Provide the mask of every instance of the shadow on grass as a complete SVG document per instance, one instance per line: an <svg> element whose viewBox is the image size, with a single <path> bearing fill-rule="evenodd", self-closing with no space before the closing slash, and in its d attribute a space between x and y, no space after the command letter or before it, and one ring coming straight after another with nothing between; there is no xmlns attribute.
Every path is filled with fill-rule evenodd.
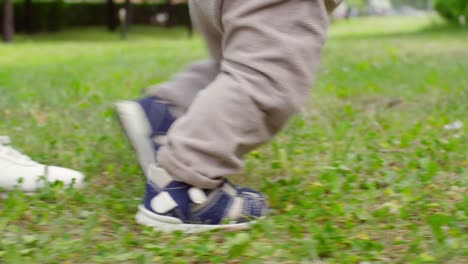
<svg viewBox="0 0 468 264"><path fill-rule="evenodd" d="M421 25L412 28L410 24L408 30L392 30L387 28L375 29L380 26L383 26L378 24L372 27L372 30L360 30L349 32L340 32L331 35L332 38L342 40L354 40L358 39L362 40L368 39L401 38L440 37L458 35L464 37L468 37L468 27L464 27L457 24L448 23L444 21L429 18L427 22ZM392 18L393 20L398 19L398 17ZM403 17L401 19L407 19L409 18Z"/></svg>
<svg viewBox="0 0 468 264"><path fill-rule="evenodd" d="M147 41L168 40L189 40L190 38L187 28L181 27L167 28L148 26L134 26L125 39L122 39L119 31L111 32L104 27L96 27L74 28L66 29L62 31L54 32L44 32L31 35L19 34L15 37L13 44L34 43L53 43L57 42L66 43L94 43L92 42L101 43L111 42L118 43Z"/></svg>
<svg viewBox="0 0 468 264"><path fill-rule="evenodd" d="M439 37L452 35L468 36L468 27L464 28L460 26L447 23L434 14L425 16L413 17L376 17L360 18L338 21L332 25L329 38L341 40L365 40L386 38ZM33 43L125 43L148 41L186 41L190 39L187 29L183 27L167 28L152 26L133 26L126 39L121 39L119 31L111 32L107 31L105 27L72 28L57 32L48 32L31 35L18 34L15 39L14 44Z"/></svg>

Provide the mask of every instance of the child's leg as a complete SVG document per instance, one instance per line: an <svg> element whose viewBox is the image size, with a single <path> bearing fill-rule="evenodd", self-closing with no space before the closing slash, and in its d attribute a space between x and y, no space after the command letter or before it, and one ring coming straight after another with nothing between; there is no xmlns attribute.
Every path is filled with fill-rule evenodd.
<svg viewBox="0 0 468 264"><path fill-rule="evenodd" d="M185 69L176 75L169 81L164 83L149 87L145 91L148 95L157 97L169 102L175 106L175 113L179 116L186 112L186 111L199 91L200 91L209 85L215 78L219 72L219 63L212 59L210 60L202 61L191 64Z"/></svg>
<svg viewBox="0 0 468 264"><path fill-rule="evenodd" d="M220 177L237 173L243 166L241 158L245 153L267 141L280 130L289 117L297 111L304 101L311 86L325 39L328 25L328 14L323 0L190 0L191 13L205 32L210 47L222 47L220 72L209 86L198 94L186 113L175 122L168 134L168 144L161 148L157 157L159 164L175 178L201 188L215 188L222 182ZM212 36L220 36L219 40Z"/></svg>
<svg viewBox="0 0 468 264"><path fill-rule="evenodd" d="M205 26L200 27L199 16L192 16L192 21L202 34L207 44L208 49L211 55L211 59L194 63L173 77L170 81L150 87L144 90L150 97L141 98L137 100L131 101L126 100L117 102L115 106L118 118L126 136L134 149L140 165L147 178L149 174L148 169L150 164L154 163L159 148L164 142L164 136L167 132L176 118L183 115L187 110L198 93L209 85L216 77L220 71L221 49L221 36L217 31Z"/></svg>
<svg viewBox="0 0 468 264"><path fill-rule="evenodd" d="M221 44L222 38L220 30L213 22L208 25L203 21L214 15L210 15L219 10L221 2L210 5L210 9L203 10L203 15L196 5L191 4L190 10L192 22L195 28L200 32L204 39L211 57L211 59L194 63L190 65L181 72L177 74L168 82L148 88L149 93L174 104L177 108L179 113L184 113L188 109L198 92L207 87L216 77L220 70L220 62L222 57Z"/></svg>

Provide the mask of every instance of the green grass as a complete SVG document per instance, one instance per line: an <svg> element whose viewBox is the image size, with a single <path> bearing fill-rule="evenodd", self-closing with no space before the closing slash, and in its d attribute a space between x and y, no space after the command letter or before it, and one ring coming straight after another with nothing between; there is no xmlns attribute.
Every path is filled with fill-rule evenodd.
<svg viewBox="0 0 468 264"><path fill-rule="evenodd" d="M80 169L86 173L88 186L85 190L59 192L59 186L50 186L33 197L14 191L0 202L0 263L208 263L466 263L468 259L467 134L468 116L468 32L444 27L434 17L402 18L358 19L333 25L315 86L306 107L273 142L246 156L246 174L231 177L234 181L261 190L268 195L273 210L271 215L254 226L252 230L236 234L216 232L192 236L178 234L161 234L135 224L133 218L143 192L143 176L113 116L112 101L137 97L142 87L165 80L185 64L207 55L199 38L187 39L182 29L169 31L137 27L127 41L120 41L117 36L96 28L30 37L19 36L13 45L0 45L0 134L10 134L16 146L38 161ZM443 126L458 120L466 125L460 130L446 131Z"/></svg>

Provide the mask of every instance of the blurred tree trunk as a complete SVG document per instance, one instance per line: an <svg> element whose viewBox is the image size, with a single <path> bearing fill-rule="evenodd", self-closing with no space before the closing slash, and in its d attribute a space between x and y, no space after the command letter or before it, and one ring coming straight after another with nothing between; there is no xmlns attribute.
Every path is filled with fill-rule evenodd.
<svg viewBox="0 0 468 264"><path fill-rule="evenodd" d="M132 7L131 0L125 0L126 17L125 22L125 31L128 32L129 32L130 28L131 28L131 24L133 15L133 12Z"/></svg>
<svg viewBox="0 0 468 264"><path fill-rule="evenodd" d="M32 0L25 0L24 3L24 19L25 31L30 34L34 32L33 26L32 23L32 15L33 11Z"/></svg>
<svg viewBox="0 0 468 264"><path fill-rule="evenodd" d="M117 21L117 17L116 6L114 2L114 0L106 0L107 12L107 27L109 31L115 31L118 25Z"/></svg>
<svg viewBox="0 0 468 264"><path fill-rule="evenodd" d="M3 0L3 40L6 42L10 42L13 40L14 30L14 11L13 7L12 0Z"/></svg>
<svg viewBox="0 0 468 264"><path fill-rule="evenodd" d="M32 0L24 0L24 18L23 16L24 22L24 26L27 33L33 33L34 29L32 27Z"/></svg>
<svg viewBox="0 0 468 264"><path fill-rule="evenodd" d="M172 26L171 22L172 12L172 7L173 1L171 0L166 0L164 7L165 12L167 15L167 20L165 22L165 27L169 27Z"/></svg>

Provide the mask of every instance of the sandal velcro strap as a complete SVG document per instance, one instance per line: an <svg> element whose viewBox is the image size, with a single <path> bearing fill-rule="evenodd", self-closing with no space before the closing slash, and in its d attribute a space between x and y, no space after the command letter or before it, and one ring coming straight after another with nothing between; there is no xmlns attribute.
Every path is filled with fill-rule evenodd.
<svg viewBox="0 0 468 264"><path fill-rule="evenodd" d="M164 191L165 192L162 192L156 196L151 200L151 207L155 212L160 214L164 214L172 210L178 206L176 202L171 196L169 193Z"/></svg>
<svg viewBox="0 0 468 264"><path fill-rule="evenodd" d="M193 203L194 202L196 204L202 204L206 202L208 198L204 191L198 188L194 187L193 187L188 190L188 192L189 196Z"/></svg>
<svg viewBox="0 0 468 264"><path fill-rule="evenodd" d="M222 186L221 188L223 192L231 196L236 196L238 195L238 191L230 182L226 180Z"/></svg>

